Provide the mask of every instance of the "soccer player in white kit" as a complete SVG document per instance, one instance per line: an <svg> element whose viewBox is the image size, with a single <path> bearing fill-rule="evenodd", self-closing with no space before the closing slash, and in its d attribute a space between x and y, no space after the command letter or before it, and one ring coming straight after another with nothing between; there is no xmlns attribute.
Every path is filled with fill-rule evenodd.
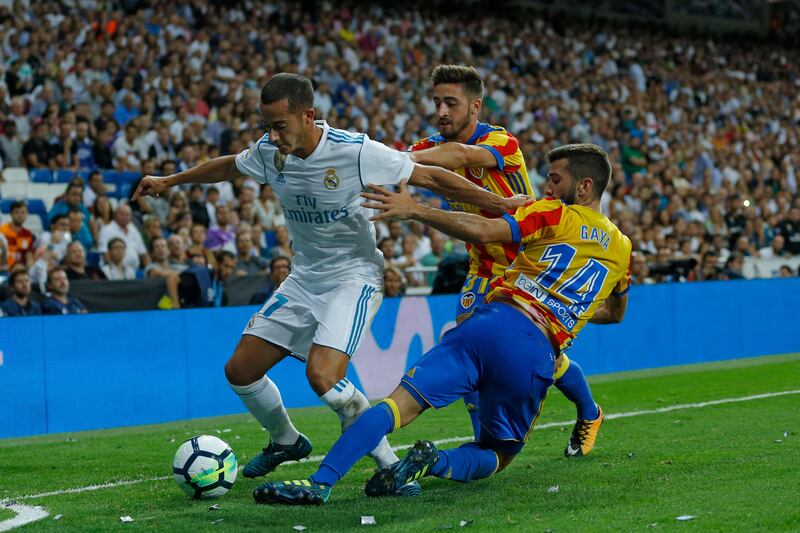
<svg viewBox="0 0 800 533"><path fill-rule="evenodd" d="M225 366L225 375L232 389L271 436L269 445L243 468L244 477L265 476L283 462L308 457L312 448L310 441L294 427L284 407L278 387L265 374L289 354L306 361L306 375L313 390L339 416L343 431L369 406L368 400L345 376L349 361L361 344L369 326L382 301L383 256L376 246L374 227L359 195L367 184L394 185L404 181L500 214L526 204L528 197L503 198L477 186L449 170L414 163L407 153L396 151L368 138L366 134L335 129L314 119L312 82L296 74L282 73L271 77L262 89L260 110L268 132L253 146L236 155L218 157L182 172L166 177L144 176L132 197L162 194L173 186L189 183L218 183L244 174L272 187L283 208L296 253L290 275L248 322L233 355ZM385 438L370 454L381 469L398 461ZM397 491L400 496L420 493L416 481Z"/></svg>

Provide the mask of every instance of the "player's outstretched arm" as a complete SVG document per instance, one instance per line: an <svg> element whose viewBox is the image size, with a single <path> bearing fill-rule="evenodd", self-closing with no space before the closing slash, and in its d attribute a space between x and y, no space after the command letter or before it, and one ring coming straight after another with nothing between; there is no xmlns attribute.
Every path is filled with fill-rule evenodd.
<svg viewBox="0 0 800 533"><path fill-rule="evenodd" d="M393 192L380 186L369 184L368 188L374 192L364 192L361 196L370 201L362 204L364 207L383 211L370 219L374 221L386 219L415 219L456 238L469 242L481 244L500 242L512 242L513 236L509 224L502 218L490 219L479 215L460 212L450 212L437 209L415 202L409 193L407 184L403 181L398 192Z"/></svg>
<svg viewBox="0 0 800 533"><path fill-rule="evenodd" d="M505 198L495 194L475 184L455 173L439 167L415 164L413 172L407 182L411 185L423 187L454 200L472 204L484 210L499 214L510 212L533 201L532 197L521 195Z"/></svg>
<svg viewBox="0 0 800 533"><path fill-rule="evenodd" d="M477 167L486 168L495 168L498 164L494 155L488 150L480 146L462 144L455 142L449 142L431 148L410 152L411 159L416 163L427 165L433 165L452 170L459 168Z"/></svg>
<svg viewBox="0 0 800 533"><path fill-rule="evenodd" d="M215 158L179 173L164 177L150 176L143 176L130 200L134 201L141 196L157 196L164 193L173 186L190 183L217 183L235 178L241 175L236 166L234 154Z"/></svg>

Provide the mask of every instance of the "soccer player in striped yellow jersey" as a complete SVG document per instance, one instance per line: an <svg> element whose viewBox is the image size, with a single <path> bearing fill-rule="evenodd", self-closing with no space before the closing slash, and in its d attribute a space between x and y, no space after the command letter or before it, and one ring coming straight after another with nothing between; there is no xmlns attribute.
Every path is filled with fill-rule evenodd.
<svg viewBox="0 0 800 533"><path fill-rule="evenodd" d="M383 211L372 220L386 218L414 219L467 242L508 242L522 245L519 254L472 316L451 330L406 373L390 396L367 411L338 439L315 473L305 480L265 483L253 493L258 503L322 504L328 501L334 485L384 436L406 425L429 408L443 408L470 392L479 393L481 432L474 442L440 451L432 441L419 441L401 461L379 471L366 483L365 492L372 497L393 494L399 487L428 475L463 482L489 477L507 467L528 440L564 349L569 346L587 322L608 323L621 321L626 311L630 278L631 241L600 211L600 198L610 179L611 167L606 153L596 145L579 144L560 147L548 153L549 171L544 200L533 202L499 218L487 218L468 213L448 212L415 203L404 183L396 193L375 185L363 196L372 201L364 206Z"/></svg>
<svg viewBox="0 0 800 533"><path fill-rule="evenodd" d="M434 135L420 140L410 147L411 157L416 163L439 166L451 170L473 183L504 197L519 195L533 195L524 159L516 138L502 127L479 122L484 88L482 78L475 68L461 65L439 65L432 71L433 97L440 130ZM456 322L464 321L484 298L490 287L491 280L501 275L517 255L517 246L512 243L491 243L485 244L467 243L469 258L469 274L462 289L456 312ZM489 217L497 217L501 215L486 212L471 204L448 199L450 210L479 214Z"/></svg>
<svg viewBox="0 0 800 533"><path fill-rule="evenodd" d="M438 120L439 132L412 145L410 157L418 163L444 167L501 196L533 195L523 155L516 138L502 127L479 122L484 87L481 76L475 68L461 65L438 65L432 72L433 98ZM466 243L469 254L469 272L461 291L456 310L456 321L459 323L471 315L477 305L481 304L491 287L492 281L502 276L507 267L517 257L518 243L490 243L486 244ZM578 456L588 454L592 449L602 417L601 410L594 401L587 381L579 364L564 357L556 375L556 387L577 406L577 421L565 451L565 456ZM464 397L476 438L480 433L478 394L472 393ZM471 204L449 201L451 210L479 214L492 218L499 216L479 209Z"/></svg>

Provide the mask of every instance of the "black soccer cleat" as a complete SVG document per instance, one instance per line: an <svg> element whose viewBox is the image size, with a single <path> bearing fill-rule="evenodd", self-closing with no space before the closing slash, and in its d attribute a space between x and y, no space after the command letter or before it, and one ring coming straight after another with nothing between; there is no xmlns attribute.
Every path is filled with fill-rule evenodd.
<svg viewBox="0 0 800 533"><path fill-rule="evenodd" d="M421 489L416 481L427 474L432 466L438 461L438 449L432 441L418 441L408 452L404 458L392 465L379 470L368 480L365 486L365 493L372 497L393 495L408 496L418 495Z"/></svg>
<svg viewBox="0 0 800 533"><path fill-rule="evenodd" d="M253 458L242 470L242 475L247 478L253 478L266 475L271 472L279 465L285 462L299 460L308 456L312 450L312 443L301 433L298 439L293 445L280 445L276 444L271 441L267 447L263 449L261 454Z"/></svg>

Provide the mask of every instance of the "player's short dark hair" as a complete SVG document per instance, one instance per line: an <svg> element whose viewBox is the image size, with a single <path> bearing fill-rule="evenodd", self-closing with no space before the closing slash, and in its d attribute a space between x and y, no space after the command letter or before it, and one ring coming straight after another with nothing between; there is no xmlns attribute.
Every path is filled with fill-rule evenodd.
<svg viewBox="0 0 800 533"><path fill-rule="evenodd" d="M27 203L23 200L16 200L11 203L10 208L10 212L16 211L15 210L23 207L27 208Z"/></svg>
<svg viewBox="0 0 800 533"><path fill-rule="evenodd" d="M549 165L558 160L567 159L569 171L572 178L576 181L590 177L593 181L592 190L594 198L600 198L607 186L611 177L612 169L607 153L598 145L586 143L570 144L558 147L548 152L546 156L546 161Z"/></svg>
<svg viewBox="0 0 800 533"><path fill-rule="evenodd" d="M448 64L449 65L439 65L432 70L431 77L431 81L434 87L440 84L461 84L465 93L475 99L483 97L484 87L483 81L478 71L473 67L469 66Z"/></svg>
<svg viewBox="0 0 800 533"><path fill-rule="evenodd" d="M264 85L261 92L261 104L268 104L274 103L284 99L288 100L289 112L295 112L303 111L307 109L313 108L314 94L312 85L309 79L298 74L286 73L278 73L271 77Z"/></svg>

